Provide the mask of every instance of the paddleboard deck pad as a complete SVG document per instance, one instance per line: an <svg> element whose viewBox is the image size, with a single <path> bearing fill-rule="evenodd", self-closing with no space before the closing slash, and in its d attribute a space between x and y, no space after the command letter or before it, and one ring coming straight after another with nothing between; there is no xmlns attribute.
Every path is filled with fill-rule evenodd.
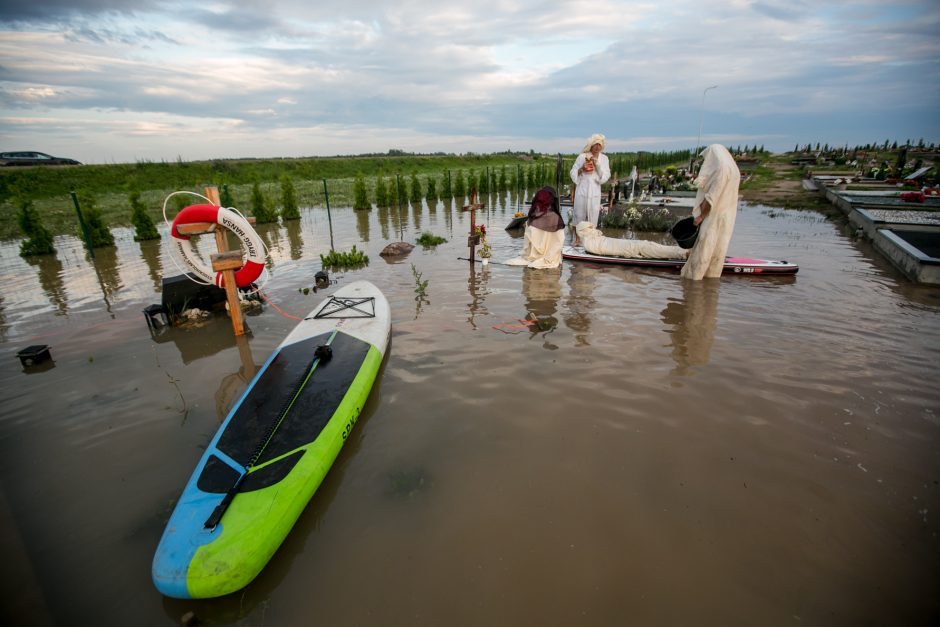
<svg viewBox="0 0 940 627"><path fill-rule="evenodd" d="M337 291L307 315L275 350L227 416L202 457L171 515L153 560L152 577L159 592L174 598L203 598L220 596L239 590L255 578L276 551L323 480L355 424L369 394L387 348L390 331L390 311L386 298L374 284L359 280Z"/></svg>
<svg viewBox="0 0 940 627"><path fill-rule="evenodd" d="M562 253L563 258L569 260L630 266L661 268L676 270L680 270L684 264L686 260L662 259L628 258L591 254L578 247L564 246ZM791 275L798 273L799 265L783 261L771 260L741 257L726 257L722 273L727 274Z"/></svg>

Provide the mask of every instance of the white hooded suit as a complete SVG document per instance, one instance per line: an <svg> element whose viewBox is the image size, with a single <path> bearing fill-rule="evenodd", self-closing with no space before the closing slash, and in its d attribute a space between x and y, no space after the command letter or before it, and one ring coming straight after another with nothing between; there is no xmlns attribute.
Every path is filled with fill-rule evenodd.
<svg viewBox="0 0 940 627"><path fill-rule="evenodd" d="M700 224L698 237L687 262L682 268L681 277L697 280L704 278L720 277L736 219L740 178L740 172L732 156L723 145L714 144L707 147L702 153L703 163L697 179L698 189L692 216L698 217L701 213L701 202L706 199L712 208Z"/></svg>
<svg viewBox="0 0 940 627"><path fill-rule="evenodd" d="M576 186L571 223L576 224L583 221L588 221L597 226L602 199L601 186L608 181L611 175L608 157L604 153L599 153L595 161L594 171L578 174L579 169L585 164L585 160L591 153L591 147L596 143L600 143L603 149L606 143L604 136L596 133L589 140L582 152L577 158L570 172L570 178Z"/></svg>

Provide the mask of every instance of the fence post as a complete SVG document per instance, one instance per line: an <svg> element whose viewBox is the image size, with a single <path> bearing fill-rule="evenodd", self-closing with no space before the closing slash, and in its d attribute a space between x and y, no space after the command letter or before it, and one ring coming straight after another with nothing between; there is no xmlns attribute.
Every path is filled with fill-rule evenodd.
<svg viewBox="0 0 940 627"><path fill-rule="evenodd" d="M328 188L326 179L323 179L324 192L325 196L325 200L328 217L329 228L330 232L331 250L332 252L334 249L333 234L330 208Z"/></svg>
<svg viewBox="0 0 940 627"><path fill-rule="evenodd" d="M70 194L72 199L77 213L80 225L87 248L91 258L94 259L95 257L93 245L86 226L77 196L75 191L71 189Z"/></svg>

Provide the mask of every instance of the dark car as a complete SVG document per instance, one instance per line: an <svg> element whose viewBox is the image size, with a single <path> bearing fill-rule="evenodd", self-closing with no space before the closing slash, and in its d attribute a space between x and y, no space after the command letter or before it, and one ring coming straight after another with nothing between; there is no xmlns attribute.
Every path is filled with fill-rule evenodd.
<svg viewBox="0 0 940 627"><path fill-rule="evenodd" d="M0 153L0 166L41 165L81 165L81 163L75 160L66 158L56 157L40 152L6 152Z"/></svg>

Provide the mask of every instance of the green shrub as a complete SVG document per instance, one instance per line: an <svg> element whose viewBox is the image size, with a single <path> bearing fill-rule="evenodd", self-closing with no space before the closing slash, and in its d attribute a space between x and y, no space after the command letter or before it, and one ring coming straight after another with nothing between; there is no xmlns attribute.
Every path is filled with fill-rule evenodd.
<svg viewBox="0 0 940 627"><path fill-rule="evenodd" d="M430 232L424 232L417 238L416 242L426 248L436 246L447 242L447 239L436 235Z"/></svg>
<svg viewBox="0 0 940 627"><path fill-rule="evenodd" d="M159 239L160 235L156 228L154 223L147 211L145 206L141 200L139 191L134 191L129 195L129 199L132 209L131 222L135 230L134 241L141 241Z"/></svg>
<svg viewBox="0 0 940 627"><path fill-rule="evenodd" d="M450 171L446 170L443 172L442 185L442 190L441 197L444 199L448 199L453 198L454 194L451 183Z"/></svg>
<svg viewBox="0 0 940 627"><path fill-rule="evenodd" d="M338 268L346 268L344 269L356 268L368 265L369 259L365 252L358 250L354 244L350 252L340 252L332 251L325 255L321 254L320 256L323 267Z"/></svg>
<svg viewBox="0 0 940 627"><path fill-rule="evenodd" d="M375 193L376 199L376 205L379 207L388 207L390 203L389 201L387 184L384 175L378 175L376 183L376 189Z"/></svg>
<svg viewBox="0 0 940 627"><path fill-rule="evenodd" d="M355 177L354 188L354 197L353 208L357 210L362 210L371 209L371 205L368 200L367 190L364 175L360 173Z"/></svg>
<svg viewBox="0 0 940 627"><path fill-rule="evenodd" d="M410 199L412 204L416 205L420 205L423 196L421 186L416 172L411 173L410 194Z"/></svg>
<svg viewBox="0 0 940 627"><path fill-rule="evenodd" d="M33 255L50 254L55 252L53 237L43 224L38 213L34 208L31 201L25 200L19 200L20 209L17 216L19 225L26 237L20 246L20 255L24 257Z"/></svg>
<svg viewBox="0 0 940 627"><path fill-rule="evenodd" d="M86 192L78 193L78 199L90 242L92 248L97 248L110 246L114 246L114 237L104 222L102 214L96 203L95 198ZM79 237L85 240L79 226Z"/></svg>
<svg viewBox="0 0 940 627"><path fill-rule="evenodd" d="M434 203L438 200L438 196L435 177L431 175L428 178L427 187L426 198L429 203Z"/></svg>
<svg viewBox="0 0 940 627"><path fill-rule="evenodd" d="M462 170L457 170L454 174L454 197L462 201L466 194L467 193L465 183L464 175Z"/></svg>
<svg viewBox="0 0 940 627"><path fill-rule="evenodd" d="M282 198L281 217L286 220L300 219L300 215L298 205L295 188L290 177L286 174L281 176L281 194Z"/></svg>
<svg viewBox="0 0 940 627"><path fill-rule="evenodd" d="M396 186L395 196L398 205L408 205L408 197L407 193L406 184L402 180L400 175L396 175L395 188Z"/></svg>
<svg viewBox="0 0 940 627"><path fill-rule="evenodd" d="M251 205L252 203L252 214L258 224L277 222L277 215L272 209L261 191L260 184L256 182L252 188Z"/></svg>

